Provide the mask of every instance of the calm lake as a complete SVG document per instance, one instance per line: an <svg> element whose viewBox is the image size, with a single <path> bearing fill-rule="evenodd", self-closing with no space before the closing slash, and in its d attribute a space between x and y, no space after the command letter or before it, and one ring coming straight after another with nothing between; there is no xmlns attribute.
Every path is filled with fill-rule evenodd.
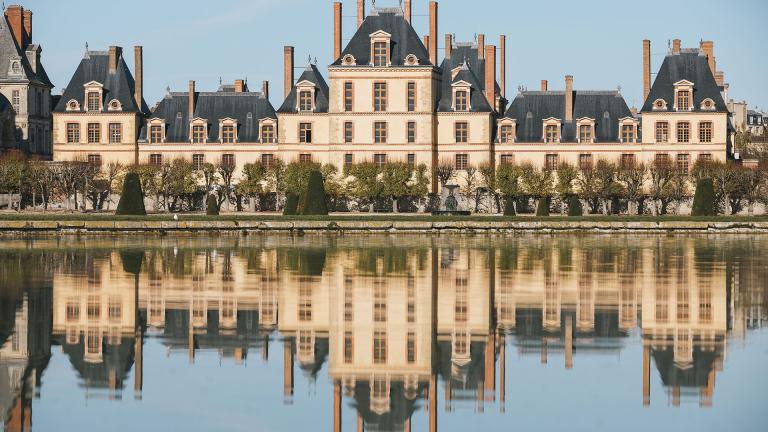
<svg viewBox="0 0 768 432"><path fill-rule="evenodd" d="M605 430L768 431L768 236L715 235L681 236L646 235L394 236L297 237L261 235L245 237L75 237L0 240L0 418L6 431L398 431Z"/></svg>

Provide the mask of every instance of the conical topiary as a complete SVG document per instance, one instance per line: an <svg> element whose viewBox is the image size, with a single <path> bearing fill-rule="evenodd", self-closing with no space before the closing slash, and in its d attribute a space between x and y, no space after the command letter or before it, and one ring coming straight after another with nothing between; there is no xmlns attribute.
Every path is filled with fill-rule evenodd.
<svg viewBox="0 0 768 432"><path fill-rule="evenodd" d="M146 215L141 184L138 174L134 172L128 172L125 177L123 184L123 188L116 212L116 215L131 215L144 216Z"/></svg>
<svg viewBox="0 0 768 432"><path fill-rule="evenodd" d="M537 217L548 217L549 215L549 198L545 197L539 200L537 205L536 214Z"/></svg>
<svg viewBox="0 0 768 432"><path fill-rule="evenodd" d="M306 191L302 193L299 205L299 213L302 215L326 215L328 214L325 190L322 175L318 170L310 171L308 182L308 186Z"/></svg>
<svg viewBox="0 0 768 432"><path fill-rule="evenodd" d="M714 196L714 188L712 178L704 178L697 182L691 213L692 216L712 216L716 215Z"/></svg>
<svg viewBox="0 0 768 432"><path fill-rule="evenodd" d="M583 216L583 207L581 201L576 195L570 197L568 205L568 217L578 217Z"/></svg>
<svg viewBox="0 0 768 432"><path fill-rule="evenodd" d="M297 214L298 203L299 201L299 197L296 193L288 192L286 195L286 200L283 211L283 215L292 216Z"/></svg>
<svg viewBox="0 0 768 432"><path fill-rule="evenodd" d="M504 206L503 215L506 216L516 216L515 203L514 197L510 196L506 196L504 200Z"/></svg>
<svg viewBox="0 0 768 432"><path fill-rule="evenodd" d="M219 214L219 210L217 200L215 196L213 195L209 195L207 196L206 205L206 215L211 216L218 216Z"/></svg>

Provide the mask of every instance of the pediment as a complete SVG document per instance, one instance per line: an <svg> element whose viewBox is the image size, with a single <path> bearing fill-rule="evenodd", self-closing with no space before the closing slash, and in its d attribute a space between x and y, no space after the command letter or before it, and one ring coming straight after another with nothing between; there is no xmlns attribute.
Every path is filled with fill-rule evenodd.
<svg viewBox="0 0 768 432"><path fill-rule="evenodd" d="M452 87L472 87L472 84L464 80L460 80L456 82L451 84Z"/></svg>
<svg viewBox="0 0 768 432"><path fill-rule="evenodd" d="M368 35L372 38L391 38L391 34L390 34L385 31L381 30L378 30Z"/></svg>
<svg viewBox="0 0 768 432"><path fill-rule="evenodd" d="M105 87L100 83L96 81L90 81L82 85L86 88L91 87L97 87L101 88Z"/></svg>
<svg viewBox="0 0 768 432"><path fill-rule="evenodd" d="M315 83L312 82L308 80L301 80L303 81L299 81L296 85L296 87L306 88L309 87L315 87Z"/></svg>
<svg viewBox="0 0 768 432"><path fill-rule="evenodd" d="M692 82L684 79L674 83L674 86L692 86L695 84Z"/></svg>

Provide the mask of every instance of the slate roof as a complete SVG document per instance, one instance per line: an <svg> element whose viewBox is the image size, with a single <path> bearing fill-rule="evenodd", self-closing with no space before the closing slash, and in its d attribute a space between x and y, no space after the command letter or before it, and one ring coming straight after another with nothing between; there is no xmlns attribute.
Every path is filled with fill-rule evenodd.
<svg viewBox="0 0 768 432"><path fill-rule="evenodd" d="M41 62L38 62L37 72L33 71L28 59L25 51L36 51L41 48L36 44L31 44L23 49L17 45L12 33L6 17L0 20L0 81L9 81L14 82L23 81L36 82L52 88L53 86ZM12 59L19 59L22 67L20 75L10 75L10 66Z"/></svg>
<svg viewBox="0 0 768 432"><path fill-rule="evenodd" d="M195 105L194 118L206 119L208 123L208 142L217 142L219 135L219 120L226 118L236 119L238 123L238 142L259 142L259 120L266 118L277 119L274 108L261 92L245 92L237 93L222 87L222 91L212 92L195 92L196 101ZM174 92L166 95L164 99L160 101L149 117L164 119L166 124L166 142L189 142L188 92ZM139 141L146 140L147 133L145 125L140 132Z"/></svg>
<svg viewBox="0 0 768 432"><path fill-rule="evenodd" d="M523 91L516 96L506 113L505 117L517 120L517 142L542 142L543 132L543 120L549 118L556 118L561 120L562 128L562 142L577 142L576 120L587 117L595 120L595 142L619 142L619 119L633 116L624 99L618 91L573 91L573 122L565 122L565 91Z"/></svg>
<svg viewBox="0 0 768 432"><path fill-rule="evenodd" d="M444 59L441 65L443 75L441 92L442 96L438 103L438 112L452 112L453 96L451 85L456 82L463 80L469 82L472 86L470 97L470 112L491 112L492 109L485 96L485 59L478 59L478 49L476 45L458 43L454 45L450 58ZM463 68L452 78L452 71L459 67ZM500 94L500 88L496 82L497 94Z"/></svg>
<svg viewBox="0 0 768 432"><path fill-rule="evenodd" d="M329 101L329 87L316 65L309 64L292 88L292 89L280 108L278 110L279 113L297 113L297 88L295 84L304 81L308 81L315 84L315 112L324 113L328 113Z"/></svg>
<svg viewBox="0 0 768 432"><path fill-rule="evenodd" d="M645 102L641 112L653 112L653 102L660 98L666 102L668 107L674 106L674 83L682 80L686 80L694 83L693 108L695 112L701 111L701 102L709 97L715 102L716 112L728 112L727 107L707 61L706 56L697 49L687 49L678 54L671 54L666 56L650 90L649 95Z"/></svg>
<svg viewBox="0 0 768 432"><path fill-rule="evenodd" d="M145 101L141 100L142 106L138 107L134 99L135 83L133 76L121 55L118 60L118 64L115 73L109 73L109 57L108 52L96 51L87 51L84 56L53 112L66 112L66 106L68 102L74 99L80 104L81 109L85 109L86 105L84 100L85 96L84 85L94 80L103 85L103 112L107 112L109 101L116 99L121 103L123 112L135 112L150 113Z"/></svg>

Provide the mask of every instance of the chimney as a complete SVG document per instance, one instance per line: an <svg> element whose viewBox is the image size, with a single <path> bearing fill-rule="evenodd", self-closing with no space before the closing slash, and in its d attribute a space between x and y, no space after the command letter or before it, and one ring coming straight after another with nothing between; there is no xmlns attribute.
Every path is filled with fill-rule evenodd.
<svg viewBox="0 0 768 432"><path fill-rule="evenodd" d="M28 61L33 72L36 73L38 72L38 66L40 63L40 47L33 51L28 49L25 53Z"/></svg>
<svg viewBox="0 0 768 432"><path fill-rule="evenodd" d="M337 1L333 3L334 25L334 57L333 61L335 61L341 57L342 47L342 2Z"/></svg>
<svg viewBox="0 0 768 432"><path fill-rule="evenodd" d="M294 81L294 47L290 46L284 46L284 98L287 98L291 91Z"/></svg>
<svg viewBox="0 0 768 432"><path fill-rule="evenodd" d="M243 93L245 90L245 84L244 80L240 79L238 79L234 81L234 89L235 93Z"/></svg>
<svg viewBox="0 0 768 432"><path fill-rule="evenodd" d="M269 100L269 81L264 80L263 82L262 80L262 94L265 99Z"/></svg>
<svg viewBox="0 0 768 432"><path fill-rule="evenodd" d="M423 38L423 43L425 47L429 50L429 43L430 39L429 35L424 35Z"/></svg>
<svg viewBox="0 0 768 432"><path fill-rule="evenodd" d="M501 34L500 39L500 48L499 46L500 54L500 60L499 73L500 77L499 80L501 92L501 97L505 98L506 92L506 36Z"/></svg>
<svg viewBox="0 0 768 432"><path fill-rule="evenodd" d="M436 0L431 0L429 4L430 37L429 38L429 55L430 61L433 65L437 65L437 53L438 31L438 4Z"/></svg>
<svg viewBox="0 0 768 432"><path fill-rule="evenodd" d="M357 0L357 27L359 28L362 24L365 18L365 1L363 0Z"/></svg>
<svg viewBox="0 0 768 432"><path fill-rule="evenodd" d="M713 41L702 41L700 47L702 51L703 51L707 58L708 64L713 75L717 73L714 55L714 45Z"/></svg>
<svg viewBox="0 0 768 432"><path fill-rule="evenodd" d="M26 48L27 42L26 32L24 28L24 24L23 19L24 11L23 7L16 5L11 5L6 8L5 15L8 21L9 27L18 46L23 50Z"/></svg>
<svg viewBox="0 0 768 432"><path fill-rule="evenodd" d="M27 44L31 44L33 40L32 37L32 17L33 13L29 10L23 10L23 26L26 34L26 38Z"/></svg>
<svg viewBox="0 0 768 432"><path fill-rule="evenodd" d="M109 59L108 68L110 74L116 73L117 69L118 62L122 55L122 48L117 46L109 46Z"/></svg>
<svg viewBox="0 0 768 432"><path fill-rule="evenodd" d="M446 60L451 58L452 50L453 38L451 34L446 34L445 37L445 56Z"/></svg>
<svg viewBox="0 0 768 432"><path fill-rule="evenodd" d="M674 39L672 43L672 54L677 55L679 55L681 51L681 40L679 39Z"/></svg>
<svg viewBox="0 0 768 432"><path fill-rule="evenodd" d="M480 59L484 59L485 57L485 41L484 34L478 34L477 37L477 44L478 58Z"/></svg>
<svg viewBox="0 0 768 432"><path fill-rule="evenodd" d="M651 83L651 41L647 39L643 41L643 67L643 102L647 99L650 91Z"/></svg>
<svg viewBox="0 0 768 432"><path fill-rule="evenodd" d="M724 74L725 73L721 71L717 71L714 75L716 82L719 87L723 87L725 83Z"/></svg>
<svg viewBox="0 0 768 432"><path fill-rule="evenodd" d="M541 80L541 91L544 92L548 91L548 81L546 80Z"/></svg>
<svg viewBox="0 0 768 432"><path fill-rule="evenodd" d="M143 100L143 46L134 46L135 62L135 92L134 96L137 107L141 110L143 106L142 100Z"/></svg>
<svg viewBox="0 0 768 432"><path fill-rule="evenodd" d="M565 78L566 83L565 98L565 122L573 122L573 76L567 75Z"/></svg>
<svg viewBox="0 0 768 432"><path fill-rule="evenodd" d="M492 45L487 45L485 48L485 89L486 97L492 109L496 111L496 92L495 88L496 80L496 47Z"/></svg>
<svg viewBox="0 0 768 432"><path fill-rule="evenodd" d="M410 25L412 21L412 15L411 0L404 0L404 5L403 7L405 21L406 20Z"/></svg>
<svg viewBox="0 0 768 432"><path fill-rule="evenodd" d="M195 109L195 97L196 93L195 88L195 84L196 84L194 80L189 80L188 103L188 121L191 122L194 117Z"/></svg>

